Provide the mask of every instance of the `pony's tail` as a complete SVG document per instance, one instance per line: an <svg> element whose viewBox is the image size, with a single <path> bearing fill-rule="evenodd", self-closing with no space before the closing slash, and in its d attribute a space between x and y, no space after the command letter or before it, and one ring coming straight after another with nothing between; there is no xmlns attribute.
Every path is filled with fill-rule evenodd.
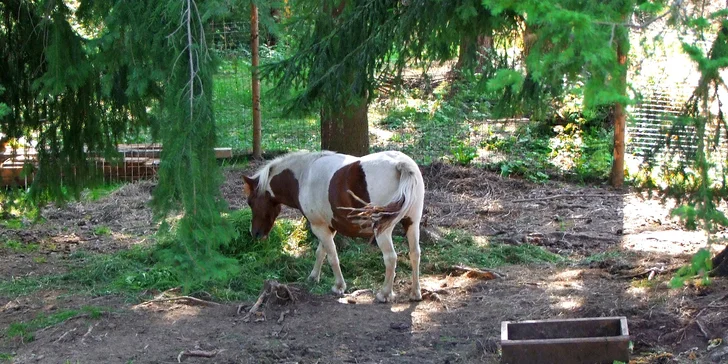
<svg viewBox="0 0 728 364"><path fill-rule="evenodd" d="M375 227L375 232L385 230L403 218L413 210L420 199L425 198L422 196L424 189L424 182L419 168L415 162L409 158L398 162L396 168L400 173L400 178L398 190L391 202L382 208L389 213L386 217L381 219Z"/></svg>

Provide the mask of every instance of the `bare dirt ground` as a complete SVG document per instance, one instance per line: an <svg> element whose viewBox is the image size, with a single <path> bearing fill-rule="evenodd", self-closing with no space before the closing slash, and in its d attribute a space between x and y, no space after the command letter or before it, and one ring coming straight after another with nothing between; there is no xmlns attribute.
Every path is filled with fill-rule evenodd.
<svg viewBox="0 0 728 364"><path fill-rule="evenodd" d="M569 263L557 265L520 265L497 268L506 277L487 281L459 275L436 275L423 271L423 288L438 294L417 304L406 300L408 277L398 275L396 288L402 298L392 304L375 304L371 292L342 298L297 291L297 302L266 307L266 321L244 322L237 306L251 307L252 302L229 302L212 306L176 301L141 304L115 296L91 297L53 288L22 297L0 297L0 353L11 353L16 363L189 363L498 363L500 321L609 316L627 316L634 346L633 363L689 363L728 362L728 358L716 355L726 344L708 351L709 339L728 338L728 281L718 278L708 287L666 288L672 272L705 242L701 233L683 231L658 201L641 198L634 193L554 182L540 186L476 169L436 164L422 169L427 183L427 195L423 254L433 247L442 228L462 229L481 239L498 239L510 244L534 243L570 258ZM0 231L0 240L15 239L25 243L42 243L38 251L23 254L0 248L0 280L63 271L67 255L78 249L94 252L110 252L143 243L155 228L148 205L153 182L143 182L126 186L102 200L46 209L43 213L48 222L28 229ZM35 341L25 343L4 336L9 325L63 309L78 308L89 304L113 309L98 319L81 316L35 332ZM228 170L222 190L232 209L242 208L241 170ZM179 356L184 350L199 350L216 354L211 358ZM280 312L290 311L279 324ZM102 225L112 234L99 234Z"/></svg>

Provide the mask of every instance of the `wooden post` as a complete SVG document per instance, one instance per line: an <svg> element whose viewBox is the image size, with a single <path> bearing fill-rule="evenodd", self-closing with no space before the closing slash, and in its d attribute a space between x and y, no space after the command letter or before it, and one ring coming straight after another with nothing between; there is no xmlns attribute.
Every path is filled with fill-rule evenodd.
<svg viewBox="0 0 728 364"><path fill-rule="evenodd" d="M259 53L258 8L252 0L251 2L251 51L252 57L251 61L252 69L252 90L253 124L253 159L262 159L261 143L262 131L260 109L260 83L258 77Z"/></svg>
<svg viewBox="0 0 728 364"><path fill-rule="evenodd" d="M610 184L616 188L622 188L624 181L625 136L626 122L626 113L624 109L624 105L620 102L615 104L614 117L614 139L613 162L610 177ZM626 64L628 48L628 44L622 44L626 41L618 38L617 43L617 59L621 69L620 80L620 88L626 93L626 74L627 76ZM628 43L628 33L626 36Z"/></svg>

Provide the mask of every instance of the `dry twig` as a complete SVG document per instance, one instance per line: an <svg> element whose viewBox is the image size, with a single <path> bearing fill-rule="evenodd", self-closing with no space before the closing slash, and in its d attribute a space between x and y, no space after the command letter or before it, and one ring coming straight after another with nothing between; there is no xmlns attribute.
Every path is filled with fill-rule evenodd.
<svg viewBox="0 0 728 364"><path fill-rule="evenodd" d="M211 358L215 356L223 350L216 350L218 349L210 351L200 350L185 350L179 353L178 358L177 356L178 363L182 363L181 362L184 357L198 357Z"/></svg>
<svg viewBox="0 0 728 364"><path fill-rule="evenodd" d="M172 297L156 298L136 305L132 307L133 309L153 303L163 302L178 301L182 300L183 301L187 301L191 304L197 304L205 306L219 306L220 304L215 302L207 301L193 297L189 296L178 296L176 297Z"/></svg>
<svg viewBox="0 0 728 364"><path fill-rule="evenodd" d="M76 328L74 328L67 331L63 334L57 339L53 342L56 343L58 343L59 342L66 337L69 333L74 332L78 329Z"/></svg>
<svg viewBox="0 0 728 364"><path fill-rule="evenodd" d="M376 230L384 219L398 214L401 204L392 204L385 206L377 206L365 201L359 197L350 190L346 192L363 205L361 208L347 207L339 207L339 209L349 211L348 217L352 218L352 222L356 223L362 228L372 228Z"/></svg>
<svg viewBox="0 0 728 364"><path fill-rule="evenodd" d="M282 324L284 320L286 315L290 313L290 310L286 310L282 312L281 313L279 319L277 321L278 324Z"/></svg>

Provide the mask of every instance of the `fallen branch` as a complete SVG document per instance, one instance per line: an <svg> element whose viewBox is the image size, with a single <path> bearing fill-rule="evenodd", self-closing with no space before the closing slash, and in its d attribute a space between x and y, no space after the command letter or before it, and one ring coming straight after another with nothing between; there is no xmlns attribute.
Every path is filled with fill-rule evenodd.
<svg viewBox="0 0 728 364"><path fill-rule="evenodd" d="M426 300L429 299L435 301L440 302L443 300L440 296L436 291L432 291L424 289L422 294L422 298Z"/></svg>
<svg viewBox="0 0 728 364"><path fill-rule="evenodd" d="M267 299L270 294L270 290L263 290L259 296L256 302L251 308L243 319L244 322L249 322L250 320L251 315L257 313L260 307Z"/></svg>
<svg viewBox="0 0 728 364"><path fill-rule="evenodd" d="M470 278L474 278L488 280L505 277L505 275L499 272L477 268L473 268L459 265L457 266L450 267L450 271L454 272L458 272L462 271L466 277Z"/></svg>
<svg viewBox="0 0 728 364"><path fill-rule="evenodd" d="M86 333L82 336L81 341L82 344L85 344L85 340L87 336L91 333L94 327L98 325L98 323L94 325L89 325L89 327Z"/></svg>
<svg viewBox="0 0 728 364"><path fill-rule="evenodd" d="M180 301L189 301L189 303L201 305L206 306L219 306L220 304L215 302L207 301L193 297L189 296L176 296L178 297L173 297L157 298L138 304L132 307L133 309L150 304L155 303L163 302Z"/></svg>
<svg viewBox="0 0 728 364"><path fill-rule="evenodd" d="M295 297L288 286L284 284L281 284L274 280L266 280L263 289L255 303L251 308L243 319L244 322L249 322L252 315L257 313L262 305L264 304L273 296L280 300L294 302L296 301ZM265 320L264 319L256 319L256 322Z"/></svg>
<svg viewBox="0 0 728 364"><path fill-rule="evenodd" d="M512 203L528 202L539 201L543 201L564 198L587 198L600 197L604 198L615 197L622 197L622 195L610 194L593 194L579 195L563 194L555 195L543 197L538 197L525 199L511 200Z"/></svg>
<svg viewBox="0 0 728 364"><path fill-rule="evenodd" d="M237 313L235 314L240 315L243 310L247 307L247 305L243 303L243 304L238 305L237 309Z"/></svg>
<svg viewBox="0 0 728 364"><path fill-rule="evenodd" d="M73 329L67 331L63 334L57 339L53 342L56 343L58 343L59 342L69 334L69 333L74 332L78 329L77 328L73 328Z"/></svg>
<svg viewBox="0 0 728 364"><path fill-rule="evenodd" d="M711 336L704 327L702 323L699 318L696 317L695 321L698 327L706 339L709 340L712 338Z"/></svg>
<svg viewBox="0 0 728 364"><path fill-rule="evenodd" d="M198 350L185 350L179 353L178 358L177 356L178 363L182 363L181 362L184 357L198 357L211 358L215 356L223 350L216 350L218 349L210 351Z"/></svg>

